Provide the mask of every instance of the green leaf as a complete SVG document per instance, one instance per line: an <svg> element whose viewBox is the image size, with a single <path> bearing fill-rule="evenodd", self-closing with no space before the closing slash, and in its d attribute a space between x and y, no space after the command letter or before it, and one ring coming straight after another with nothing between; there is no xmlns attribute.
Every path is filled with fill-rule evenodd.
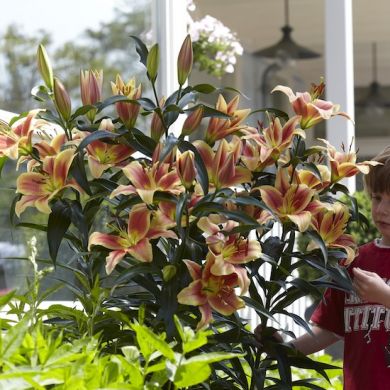
<svg viewBox="0 0 390 390"><path fill-rule="evenodd" d="M149 157L152 157L154 151L157 144L153 139L147 136L138 129L132 127L130 137L126 136L126 140L128 141L129 145L133 147L136 150L144 154Z"/></svg>
<svg viewBox="0 0 390 390"><path fill-rule="evenodd" d="M280 117L286 121L290 120L288 114L283 111L273 108L260 108L262 109L258 109L251 112L250 115L252 115L259 112L268 112L273 113L276 117Z"/></svg>
<svg viewBox="0 0 390 390"><path fill-rule="evenodd" d="M271 312L266 309L262 304L261 302L258 302L251 298L250 297L242 296L241 299L250 307L251 307L256 310L256 311L259 315L264 316L271 320L276 322L279 323L273 316Z"/></svg>
<svg viewBox="0 0 390 390"><path fill-rule="evenodd" d="M70 170L71 175L73 176L76 181L80 186L88 195L92 195L91 189L90 189L85 169L83 152L80 151L73 160L72 163Z"/></svg>
<svg viewBox="0 0 390 390"><path fill-rule="evenodd" d="M1 360L5 361L11 357L16 350L20 347L22 343L29 325L29 316L26 315L23 319L13 326L6 331L2 337L0 356L1 356Z"/></svg>
<svg viewBox="0 0 390 390"><path fill-rule="evenodd" d="M146 46L141 39L140 39L136 36L131 35L130 37L135 41L136 45L136 51L140 57L140 61L146 68L148 54L148 50Z"/></svg>
<svg viewBox="0 0 390 390"><path fill-rule="evenodd" d="M49 216L48 220L47 231L47 238L49 249L49 253L54 265L56 265L56 260L59 248L62 240L70 225L71 221L71 210L68 204L59 199L52 207L52 211Z"/></svg>
<svg viewBox="0 0 390 390"><path fill-rule="evenodd" d="M0 158L0 177L1 179L1 174L6 162L8 159L8 157L7 156L3 156L1 157Z"/></svg>
<svg viewBox="0 0 390 390"><path fill-rule="evenodd" d="M150 273L154 273L158 274L161 270L152 264L148 263L146 264L138 264L131 267L125 271L120 273L116 279L114 280L115 285L121 284L130 280L135 276L141 274Z"/></svg>
<svg viewBox="0 0 390 390"><path fill-rule="evenodd" d="M96 108L92 105L84 105L86 106L79 107L72 115L70 119L72 121L79 117L80 116L86 115L89 111L93 110Z"/></svg>
<svg viewBox="0 0 390 390"><path fill-rule="evenodd" d="M98 114L100 112L107 107L114 104L118 102L127 102L139 105L140 103L136 100L129 99L127 96L121 95L115 95L108 98L103 101L96 104L95 106L97 110Z"/></svg>
<svg viewBox="0 0 390 390"><path fill-rule="evenodd" d="M185 232L181 225L181 223L183 215L185 215L188 197L187 193L182 193L184 194L181 194L178 201L176 205L176 222L177 228L182 239L185 240Z"/></svg>
<svg viewBox="0 0 390 390"><path fill-rule="evenodd" d="M197 216L201 214L218 213L220 213L227 210L220 204L215 202L205 202L199 201L194 207L191 214Z"/></svg>
<svg viewBox="0 0 390 390"><path fill-rule="evenodd" d="M173 381L177 388L186 388L204 382L208 379L211 374L211 370L209 364L202 362L193 362L191 363L186 363L182 364L176 369ZM167 368L169 369L169 365Z"/></svg>
<svg viewBox="0 0 390 390"><path fill-rule="evenodd" d="M159 351L165 357L172 361L174 360L174 353L169 344L165 342L162 338L154 333L146 326L135 323L132 325L132 329L136 332L137 341L140 347L141 351L147 361L155 351Z"/></svg>
<svg viewBox="0 0 390 390"><path fill-rule="evenodd" d="M16 292L16 290L13 290L5 294L0 296L0 309L7 305L9 301L13 298Z"/></svg>
<svg viewBox="0 0 390 390"><path fill-rule="evenodd" d="M165 160L166 158L178 144L179 140L173 134L169 134L165 141L164 146L160 154L159 161L161 162Z"/></svg>
<svg viewBox="0 0 390 390"><path fill-rule="evenodd" d="M138 99L139 104L146 110L148 111L152 111L156 109L156 105L155 104L152 100L148 98L143 97Z"/></svg>
<svg viewBox="0 0 390 390"><path fill-rule="evenodd" d="M315 231L310 231L310 230L305 232L305 235L309 236L319 247L322 253L325 264L328 262L328 251L325 243L320 235Z"/></svg>
<svg viewBox="0 0 390 390"><path fill-rule="evenodd" d="M209 94L216 91L217 90L213 85L209 84L198 84L194 86L193 85L193 89L198 92L205 94Z"/></svg>
<svg viewBox="0 0 390 390"><path fill-rule="evenodd" d="M82 150L83 149L91 143L97 140L105 139L116 138L120 136L120 134L114 133L110 131L104 130L97 130L85 137L80 143L78 147L78 151Z"/></svg>

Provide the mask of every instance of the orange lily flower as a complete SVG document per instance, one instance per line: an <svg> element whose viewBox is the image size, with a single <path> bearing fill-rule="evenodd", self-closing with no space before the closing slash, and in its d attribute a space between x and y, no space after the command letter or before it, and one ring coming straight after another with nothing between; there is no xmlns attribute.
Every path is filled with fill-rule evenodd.
<svg viewBox="0 0 390 390"><path fill-rule="evenodd" d="M311 224L315 231L317 231L327 246L331 248L340 248L345 250L347 254L346 265L352 262L356 255L357 245L353 237L349 234L344 234L350 215L347 207L341 203L338 202L315 214L312 219ZM316 244L312 242L308 245L308 250L316 249Z"/></svg>
<svg viewBox="0 0 390 390"><path fill-rule="evenodd" d="M216 105L216 109L232 117L227 119L214 117L210 118L207 130L206 129L205 142L211 145L215 143L216 140L222 139L246 126L240 124L246 119L250 112L250 109L237 110L238 105L239 101L239 95L235 96L228 104L222 95L219 95Z"/></svg>
<svg viewBox="0 0 390 390"><path fill-rule="evenodd" d="M310 224L311 219L311 215L317 213L323 206L321 202L312 199L316 191L303 184L294 184L289 182L288 168L282 168L277 171L275 186L266 185L260 187L261 198L264 202L282 222L291 221L296 224L300 232L306 231Z"/></svg>
<svg viewBox="0 0 390 390"><path fill-rule="evenodd" d="M237 166L241 153L242 147L241 140L235 136L229 144L224 138L220 143L216 152L204 141L195 141L194 143L203 159L208 173L210 185L211 189L213 186L217 189L234 186L240 184L251 181L251 172L246 168L241 166Z"/></svg>
<svg viewBox="0 0 390 390"><path fill-rule="evenodd" d="M153 259L152 246L149 240L161 237L173 238L177 238L176 234L172 231L167 229L173 225L164 223L164 219L156 213L148 210L145 204L137 204L130 210L128 221L127 230L117 229L119 234L108 234L97 232L93 232L90 237L88 246L89 250L93 245L99 245L112 250L106 258L106 271L109 275L118 263L122 260L125 255L129 254L135 259L141 262L151 262Z"/></svg>
<svg viewBox="0 0 390 390"><path fill-rule="evenodd" d="M18 217L28 207L35 207L43 213L49 214L52 211L49 205L49 201L57 197L62 190L68 187L72 187L80 192L82 191L75 181L66 179L72 162L75 156L73 149L66 149L57 155L45 157L42 164L42 168L40 172L34 172L22 173L17 180L17 192L22 194L21 199L15 204L15 212Z"/></svg>
<svg viewBox="0 0 390 390"><path fill-rule="evenodd" d="M375 161L365 161L360 163L356 163L356 153L351 151L347 152L338 152L334 146L330 144L327 140L323 139L318 139L326 144L331 170L331 182L334 183L339 181L344 178L354 176L360 172L364 174L368 173L370 169L370 166L375 166L381 164Z"/></svg>
<svg viewBox="0 0 390 390"><path fill-rule="evenodd" d="M348 119L352 120L348 114L339 111L340 106L332 103L332 102L319 99L326 85L321 81L321 82L318 86L313 84L312 92L298 92L294 94L291 88L279 85L272 90L271 93L275 91L281 91L287 95L294 111L296 114L301 116L300 125L302 129L310 128L324 120L330 119L332 117L338 115L346 117Z"/></svg>
<svg viewBox="0 0 390 390"><path fill-rule="evenodd" d="M170 166L171 165L157 162L150 167L143 167L138 161L134 161L121 169L132 184L128 185L120 185L111 193L110 198L112 198L120 194L127 195L137 193L146 204L153 204L153 196L156 191L165 191L177 195L184 191L179 177L176 171L170 170Z"/></svg>
<svg viewBox="0 0 390 390"><path fill-rule="evenodd" d="M184 260L190 274L193 280L189 286L180 291L177 297L179 303L194 306L198 306L201 313L202 317L197 326L198 330L208 325L213 319L212 314L212 310L227 316L232 314L245 306L244 301L235 294L235 289L238 285L238 281L239 277L235 272L228 275L217 276L212 273L211 269L215 261L215 256L209 252L206 259L206 263L203 269L200 265L190 260Z"/></svg>

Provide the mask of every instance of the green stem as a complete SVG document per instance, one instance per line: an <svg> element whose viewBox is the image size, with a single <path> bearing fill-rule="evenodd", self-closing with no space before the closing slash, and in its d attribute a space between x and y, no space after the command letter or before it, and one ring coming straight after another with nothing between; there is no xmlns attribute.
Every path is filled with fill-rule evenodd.
<svg viewBox="0 0 390 390"><path fill-rule="evenodd" d="M176 101L176 105L178 105L179 102L181 97L182 85L179 85L179 87Z"/></svg>

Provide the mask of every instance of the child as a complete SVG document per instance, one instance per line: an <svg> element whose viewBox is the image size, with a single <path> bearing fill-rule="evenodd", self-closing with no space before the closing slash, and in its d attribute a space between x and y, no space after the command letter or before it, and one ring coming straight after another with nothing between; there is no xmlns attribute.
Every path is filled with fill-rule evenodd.
<svg viewBox="0 0 390 390"><path fill-rule="evenodd" d="M344 390L379 390L390 389L390 145L373 159L383 164L371 168L370 172L365 178L365 185L372 202L372 218L382 237L359 248L359 254L350 266L350 270L354 285L357 294L347 294L339 290L329 289L325 292L324 298L311 317L314 337L310 334L306 334L291 342L294 347L305 354L310 354L321 350L334 343L340 338L344 338ZM262 329L256 329L255 334L258 338ZM280 334L274 336L280 339Z"/></svg>

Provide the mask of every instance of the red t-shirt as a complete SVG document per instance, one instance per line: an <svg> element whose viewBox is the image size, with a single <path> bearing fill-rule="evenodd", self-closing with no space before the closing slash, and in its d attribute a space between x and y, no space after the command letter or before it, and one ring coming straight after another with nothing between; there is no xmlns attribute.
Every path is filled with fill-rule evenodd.
<svg viewBox="0 0 390 390"><path fill-rule="evenodd" d="M344 390L381 390L390 389L390 309L374 302L363 302L354 294L347 294L341 291L329 288L325 293L324 298L318 306L312 316L311 321L320 327L328 330L344 338ZM359 248L359 254L350 267L350 271L354 266L368 271L375 272L380 276L390 285L390 248L382 248L371 242Z"/></svg>

